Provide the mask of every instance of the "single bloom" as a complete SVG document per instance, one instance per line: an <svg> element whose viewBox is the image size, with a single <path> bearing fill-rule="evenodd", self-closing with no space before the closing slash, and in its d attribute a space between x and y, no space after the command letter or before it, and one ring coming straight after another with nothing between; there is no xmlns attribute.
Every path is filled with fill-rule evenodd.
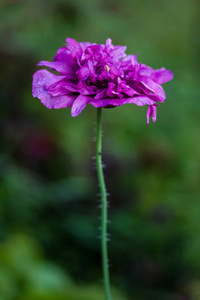
<svg viewBox="0 0 200 300"><path fill-rule="evenodd" d="M149 124L149 120L151 116L154 123L156 120L156 110L159 102L164 102L166 96L162 84L172 79L174 74L170 71L163 68L155 70L148 66L137 61L137 55L125 55L126 46L113 45L111 39L107 39L105 44L92 44L88 42L78 43L75 39L67 38L65 46L58 49L57 53L52 62L46 61L40 61L37 65L48 67L53 71L57 71L57 75L44 69L37 71L33 76L32 91L33 97L39 98L44 105L51 109L57 109L71 107L71 115L74 117L80 114L88 103L96 107L114 107L126 104L133 103L139 106L148 105L147 114L147 124Z"/></svg>

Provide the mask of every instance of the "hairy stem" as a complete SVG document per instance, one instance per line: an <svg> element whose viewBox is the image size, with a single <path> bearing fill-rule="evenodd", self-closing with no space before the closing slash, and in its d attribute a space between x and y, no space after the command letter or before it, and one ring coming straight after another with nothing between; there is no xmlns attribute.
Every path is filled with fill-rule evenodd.
<svg viewBox="0 0 200 300"><path fill-rule="evenodd" d="M108 259L107 238L107 198L105 182L103 173L102 162L102 155L101 151L102 147L102 108L97 108L97 130L96 151L96 160L98 179L100 188L101 198L101 203L102 207L101 214L101 243L102 259L103 275L106 300L111 300L110 286L109 273Z"/></svg>

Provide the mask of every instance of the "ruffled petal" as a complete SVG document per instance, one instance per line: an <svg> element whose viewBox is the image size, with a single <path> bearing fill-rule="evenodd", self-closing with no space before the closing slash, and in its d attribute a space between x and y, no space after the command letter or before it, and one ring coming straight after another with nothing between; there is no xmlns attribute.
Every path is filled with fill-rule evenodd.
<svg viewBox="0 0 200 300"><path fill-rule="evenodd" d="M99 100L105 97L106 91L106 89L105 89L101 91L96 94L94 98L95 100Z"/></svg>
<svg viewBox="0 0 200 300"><path fill-rule="evenodd" d="M115 98L111 98L96 100L98 101L93 100L89 102L91 104L96 107L116 106L120 106L126 104L131 104L131 103L135 104L139 106L148 105L156 105L154 101L146 96L135 96L137 97L127 98L121 98L123 99Z"/></svg>
<svg viewBox="0 0 200 300"><path fill-rule="evenodd" d="M148 67L144 66L146 67L141 67L138 72L138 75L141 76L147 77L151 76L152 70L150 67Z"/></svg>
<svg viewBox="0 0 200 300"><path fill-rule="evenodd" d="M119 59L125 56L125 52L127 47L125 46L115 46L112 52L111 53L111 58L112 56L115 60L118 59Z"/></svg>
<svg viewBox="0 0 200 300"><path fill-rule="evenodd" d="M75 58L67 51L67 47L62 47L63 50L57 52L57 53L53 60L55 62L61 62L65 64L68 64L66 65L71 67L70 68L74 69L75 63Z"/></svg>
<svg viewBox="0 0 200 300"><path fill-rule="evenodd" d="M39 98L44 105L50 109L55 108L57 109L71 106L76 97L72 94L63 95L61 94L62 92L59 93L58 89L55 90L55 96L54 96L50 93L51 89L54 84L58 84L66 77L57 75L51 73L46 70L38 70L33 76L32 91L33 97L35 97Z"/></svg>
<svg viewBox="0 0 200 300"><path fill-rule="evenodd" d="M80 44L81 43L79 43L75 40L71 38L67 38L66 40L67 44L67 48L70 50L70 54L74 57L76 57L78 55L80 57L82 56L83 52L83 50Z"/></svg>
<svg viewBox="0 0 200 300"><path fill-rule="evenodd" d="M109 64L110 70L110 72L116 76L119 76L123 74L118 70L118 68L117 67L111 64L110 66Z"/></svg>
<svg viewBox="0 0 200 300"><path fill-rule="evenodd" d="M49 94L47 94L41 99L38 97L44 105L50 109L55 109L66 108L72 106L73 103L76 98L77 97L73 94L70 94L53 97Z"/></svg>
<svg viewBox="0 0 200 300"><path fill-rule="evenodd" d="M130 65L133 66L138 65L137 58L138 54L134 55L128 55L124 58L121 60L121 62L122 66L126 66Z"/></svg>
<svg viewBox="0 0 200 300"><path fill-rule="evenodd" d="M154 106L151 108L153 109L152 116L152 121L155 122L156 122L157 114L157 108L158 107Z"/></svg>
<svg viewBox="0 0 200 300"><path fill-rule="evenodd" d="M54 97L57 96L65 95L71 93L71 91L67 89L66 85L66 81L61 80L61 81L58 82L54 84L48 89L48 93L52 96Z"/></svg>
<svg viewBox="0 0 200 300"><path fill-rule="evenodd" d="M149 121L151 116L152 116L152 121L155 122L156 122L157 108L156 106L152 105L150 105L147 110L147 115L146 113L147 120L146 124L149 125Z"/></svg>
<svg viewBox="0 0 200 300"><path fill-rule="evenodd" d="M75 117L80 114L85 107L88 103L90 101L94 98L87 96L85 96L80 94L75 100L72 106L71 113L72 117Z"/></svg>
<svg viewBox="0 0 200 300"><path fill-rule="evenodd" d="M59 54L64 53L65 54L69 54L70 52L70 50L65 46L61 47L57 50L57 52L56 56Z"/></svg>
<svg viewBox="0 0 200 300"><path fill-rule="evenodd" d="M46 61L41 61L36 65L40 66L44 66L49 67L53 70L57 71L58 72L62 75L67 75L68 77L68 79L75 79L75 75L73 70L71 66L66 63L57 61L52 62Z"/></svg>
<svg viewBox="0 0 200 300"><path fill-rule="evenodd" d="M154 70L156 71L152 72L151 77L152 80L159 84L162 84L169 81L173 79L173 72L169 70L166 70L164 67L158 70Z"/></svg>
<svg viewBox="0 0 200 300"><path fill-rule="evenodd" d="M108 48L112 46L112 41L109 37L107 40L106 38L106 45Z"/></svg>
<svg viewBox="0 0 200 300"><path fill-rule="evenodd" d="M85 51L85 49L91 45L93 45L89 42L80 42L81 48L82 46L83 51Z"/></svg>
<svg viewBox="0 0 200 300"><path fill-rule="evenodd" d="M42 70L40 70L34 73L33 77L32 90L33 97L39 97L40 94L47 93L50 87L56 83L57 83L65 78L65 76L61 76L53 74L44 69Z"/></svg>
<svg viewBox="0 0 200 300"><path fill-rule="evenodd" d="M83 67L76 72L78 79L82 81L85 80L86 80L90 73L89 69L87 67Z"/></svg>
<svg viewBox="0 0 200 300"><path fill-rule="evenodd" d="M146 124L149 125L149 121L152 114L152 106L149 106L147 110L147 115L146 113L147 120Z"/></svg>
<svg viewBox="0 0 200 300"><path fill-rule="evenodd" d="M149 78L140 78L140 80L139 80L147 89L151 91L157 95L162 99L160 100L164 100L166 99L166 95L163 88L158 84L151 79Z"/></svg>
<svg viewBox="0 0 200 300"><path fill-rule="evenodd" d="M49 93L53 96L58 96L71 93L79 93L79 88L74 84L67 81L66 82L66 77L65 80L62 80L50 86L49 90L48 88L48 93Z"/></svg>

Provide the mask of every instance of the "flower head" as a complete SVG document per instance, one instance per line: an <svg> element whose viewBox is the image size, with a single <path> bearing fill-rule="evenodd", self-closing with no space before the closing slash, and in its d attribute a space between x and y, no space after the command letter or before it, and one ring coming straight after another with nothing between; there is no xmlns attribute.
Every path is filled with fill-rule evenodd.
<svg viewBox="0 0 200 300"><path fill-rule="evenodd" d="M37 71L33 76L32 91L33 97L38 97L46 107L60 109L58 108L72 107L71 111L71 115L75 117L80 114L88 103L96 107L114 107L126 104L133 103L139 106L148 105L147 116L147 124L149 124L149 120L151 116L154 123L156 120L156 114L157 102L163 102L166 98L165 92L161 85L173 78L173 72L164 68L157 70L137 62L137 55L125 55L126 46L113 46L111 39L107 39L105 44L92 44L88 42L80 43L70 38L66 38L66 46L59 48L53 62L45 61L38 62L38 66L45 66L59 73L59 75L50 72L45 69Z"/></svg>

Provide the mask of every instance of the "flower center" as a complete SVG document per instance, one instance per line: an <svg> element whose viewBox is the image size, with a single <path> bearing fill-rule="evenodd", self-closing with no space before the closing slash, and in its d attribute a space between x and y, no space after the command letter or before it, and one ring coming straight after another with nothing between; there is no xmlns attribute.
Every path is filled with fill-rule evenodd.
<svg viewBox="0 0 200 300"><path fill-rule="evenodd" d="M107 64L106 67L107 72L109 72L110 68Z"/></svg>

